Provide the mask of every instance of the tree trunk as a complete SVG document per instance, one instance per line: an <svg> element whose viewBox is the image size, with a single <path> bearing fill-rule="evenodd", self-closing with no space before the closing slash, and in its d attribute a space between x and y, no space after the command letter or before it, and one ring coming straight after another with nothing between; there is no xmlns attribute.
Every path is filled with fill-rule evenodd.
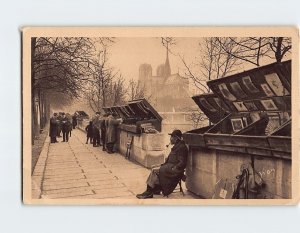
<svg viewBox="0 0 300 233"><path fill-rule="evenodd" d="M36 42L36 38L32 38L31 41L31 104L32 122L32 145L34 144L34 140L36 136L38 136L39 128L38 124L36 108L35 103L36 92L35 83L35 75L34 64L35 50Z"/></svg>

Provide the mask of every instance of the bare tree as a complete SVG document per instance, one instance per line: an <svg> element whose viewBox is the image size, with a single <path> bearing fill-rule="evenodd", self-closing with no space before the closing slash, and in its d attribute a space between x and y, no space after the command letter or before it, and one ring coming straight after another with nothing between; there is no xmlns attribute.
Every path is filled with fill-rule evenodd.
<svg viewBox="0 0 300 233"><path fill-rule="evenodd" d="M176 41L174 37L161 37L161 41L162 45L166 48L167 52L168 52L172 53L171 48L172 45L176 45Z"/></svg>
<svg viewBox="0 0 300 233"><path fill-rule="evenodd" d="M179 55L183 64L185 68L183 76L193 81L195 87L199 89L203 93L209 92L209 88L206 86L207 81L223 77L235 71L236 69L241 63L239 60L230 54L223 51L223 48L234 53L235 47L233 43L229 40L223 40L219 38L204 38L199 44L199 52L201 56L197 58L197 60L190 64L188 64L183 55ZM222 46L219 44L222 43Z"/></svg>
<svg viewBox="0 0 300 233"><path fill-rule="evenodd" d="M31 64L32 98L32 126L33 138L38 134L40 126L38 116L46 119L50 116L45 116L46 111L41 112L41 107L51 104L49 100L59 93L70 96L68 98L78 97L86 79L94 70L90 68L93 66L93 59L96 49L94 44L95 39L86 38L82 37L78 38L72 37L39 37L31 39ZM102 41L106 41L103 37ZM39 102L43 100L43 104ZM40 105L40 108L35 107Z"/></svg>
<svg viewBox="0 0 300 233"><path fill-rule="evenodd" d="M103 107L108 106L120 104L124 102L126 91L124 80L121 74L113 69L108 62L108 57L107 46L105 45L103 50L99 52L97 60L95 62L95 71L89 80L87 85L84 94L90 106L93 111L100 111Z"/></svg>
<svg viewBox="0 0 300 233"><path fill-rule="evenodd" d="M217 38L217 40L224 53L232 56L244 62L249 63L256 66L260 66L262 58L267 57L277 62L281 62L286 53L290 52L291 46L291 38L285 37L238 37L240 38L234 37L229 37L227 38ZM228 50L224 45L227 40L234 45L234 50Z"/></svg>
<svg viewBox="0 0 300 233"><path fill-rule="evenodd" d="M138 81L134 81L136 80L132 79L129 81L128 90L128 99L131 100L145 98L149 99L151 97L146 97L146 93L145 86L141 85L142 84Z"/></svg>

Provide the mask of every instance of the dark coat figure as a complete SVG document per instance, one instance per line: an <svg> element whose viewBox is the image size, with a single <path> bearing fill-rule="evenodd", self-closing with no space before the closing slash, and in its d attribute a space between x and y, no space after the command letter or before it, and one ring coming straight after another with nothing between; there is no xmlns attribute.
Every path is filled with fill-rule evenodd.
<svg viewBox="0 0 300 233"><path fill-rule="evenodd" d="M107 152L110 153L115 153L113 152L114 144L116 143L117 139L117 127L122 121L122 119L116 119L115 116L111 115L109 115L106 120L106 140Z"/></svg>
<svg viewBox="0 0 300 233"><path fill-rule="evenodd" d="M100 146L100 130L99 132L100 128L100 112L96 112L96 114L93 118L92 120L93 130L93 146L95 147Z"/></svg>
<svg viewBox="0 0 300 233"><path fill-rule="evenodd" d="M101 150L106 151L107 147L106 149L106 126L107 114L104 114L101 120L100 128L101 134L101 139L103 147L103 149Z"/></svg>
<svg viewBox="0 0 300 233"><path fill-rule="evenodd" d="M90 124L86 126L85 130L87 133L87 139L86 144L88 144L88 140L90 139L90 143L92 143L93 139L92 141L93 137L93 125L91 120L89 123Z"/></svg>
<svg viewBox="0 0 300 233"><path fill-rule="evenodd" d="M72 117L72 123L73 129L75 129L77 125L77 116L75 113Z"/></svg>
<svg viewBox="0 0 300 233"><path fill-rule="evenodd" d="M161 165L160 169L159 170L159 181L162 191L163 195L166 196L173 192L173 191L176 187L182 176L186 167L187 160L188 154L188 149L184 141L180 140L173 147L165 163Z"/></svg>
<svg viewBox="0 0 300 233"><path fill-rule="evenodd" d="M50 118L50 124L49 135L51 139L51 143L53 143L57 142L56 135L57 137L57 128L58 124L57 119L57 114L55 113L53 117Z"/></svg>
<svg viewBox="0 0 300 233"><path fill-rule="evenodd" d="M57 137L61 137L60 133L61 133L62 130L61 125L61 121L62 117L60 113L57 118L57 124L58 122L57 127Z"/></svg>
<svg viewBox="0 0 300 233"><path fill-rule="evenodd" d="M71 123L69 119L64 115L63 116L61 119L61 128L63 135L63 142L66 142L64 141L68 142L69 138L69 132Z"/></svg>
<svg viewBox="0 0 300 233"><path fill-rule="evenodd" d="M182 139L182 134L180 130L174 130L171 135L170 142L174 145L169 155L166 160L166 162L159 167L152 170L147 180L147 190L143 193L136 196L140 199L152 198L154 194L158 194L162 191L163 195L167 196L173 192L182 177L183 177L187 162L188 153L188 149L185 143Z"/></svg>

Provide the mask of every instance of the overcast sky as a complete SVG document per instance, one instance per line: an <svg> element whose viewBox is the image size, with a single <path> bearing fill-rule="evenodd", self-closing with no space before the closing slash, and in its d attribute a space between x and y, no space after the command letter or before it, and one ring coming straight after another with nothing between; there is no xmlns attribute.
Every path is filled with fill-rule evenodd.
<svg viewBox="0 0 300 233"><path fill-rule="evenodd" d="M161 43L161 38L116 38L116 42L110 47L109 51L110 55L109 56L110 64L120 71L123 74L124 78L128 80L132 78L138 79L138 70L140 64L147 63L152 65L152 74L156 76L156 70L157 66L165 62L166 56L166 49ZM198 44L201 39L199 38L176 38L176 44L171 49L174 53L178 53L185 56L188 61L192 61L195 57L199 55L199 48ZM182 68L182 64L179 57L170 53L169 57L171 68L172 74L178 72L178 69Z"/></svg>

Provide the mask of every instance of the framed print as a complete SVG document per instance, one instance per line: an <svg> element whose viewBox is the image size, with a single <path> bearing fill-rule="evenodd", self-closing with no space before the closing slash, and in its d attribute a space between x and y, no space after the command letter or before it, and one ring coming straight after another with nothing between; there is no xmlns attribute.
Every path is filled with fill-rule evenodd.
<svg viewBox="0 0 300 233"><path fill-rule="evenodd" d="M271 99L268 99L264 100L260 100L261 104L264 106L265 110L269 110L267 111L274 110L278 110L278 109L273 100Z"/></svg>
<svg viewBox="0 0 300 233"><path fill-rule="evenodd" d="M233 132L237 132L243 129L244 127L243 122L241 118L232 118L231 121Z"/></svg>
<svg viewBox="0 0 300 233"><path fill-rule="evenodd" d="M287 91L287 90L283 85L280 79L277 74L278 73L271 73L273 74L269 74L265 75L265 78L268 84L273 91L277 96L282 96L291 94Z"/></svg>
<svg viewBox="0 0 300 233"><path fill-rule="evenodd" d="M220 108L225 110L226 111L230 111L227 105L218 98L213 98L215 102Z"/></svg>
<svg viewBox="0 0 300 233"><path fill-rule="evenodd" d="M239 83L237 82L233 82L231 83L230 84L231 88L233 91L235 95L236 96L240 98L245 98L247 96L243 90L242 89Z"/></svg>
<svg viewBox="0 0 300 233"><path fill-rule="evenodd" d="M268 114L268 118L269 120L265 131L267 135L271 133L279 127L281 123L280 122L280 118L278 114Z"/></svg>
<svg viewBox="0 0 300 233"><path fill-rule="evenodd" d="M259 112L252 112L251 111L250 116L252 123L257 121L261 119Z"/></svg>
<svg viewBox="0 0 300 233"><path fill-rule="evenodd" d="M243 77L242 80L244 85L250 93L255 93L259 92L259 91L253 83L250 76L245 76L247 77Z"/></svg>
<svg viewBox="0 0 300 233"><path fill-rule="evenodd" d="M234 101L236 100L236 98L228 89L226 84L224 83L220 84L218 86L221 93L222 93L223 97L227 99L227 100Z"/></svg>
<svg viewBox="0 0 300 233"><path fill-rule="evenodd" d="M241 112L248 111L248 110L244 104L244 103L240 101L241 102L233 102L234 106L236 107L237 111Z"/></svg>
<svg viewBox="0 0 300 233"><path fill-rule="evenodd" d="M258 109L255 104L254 102L244 102L244 104L248 110L249 111L257 111Z"/></svg>
<svg viewBox="0 0 300 233"><path fill-rule="evenodd" d="M205 98L200 98L199 100L202 106L206 108L208 110L212 112L217 112L217 110L209 103L208 102Z"/></svg>
<svg viewBox="0 0 300 233"><path fill-rule="evenodd" d="M269 84L261 84L261 86L263 90L267 97L268 96L274 96L274 93L273 93L268 85Z"/></svg>

